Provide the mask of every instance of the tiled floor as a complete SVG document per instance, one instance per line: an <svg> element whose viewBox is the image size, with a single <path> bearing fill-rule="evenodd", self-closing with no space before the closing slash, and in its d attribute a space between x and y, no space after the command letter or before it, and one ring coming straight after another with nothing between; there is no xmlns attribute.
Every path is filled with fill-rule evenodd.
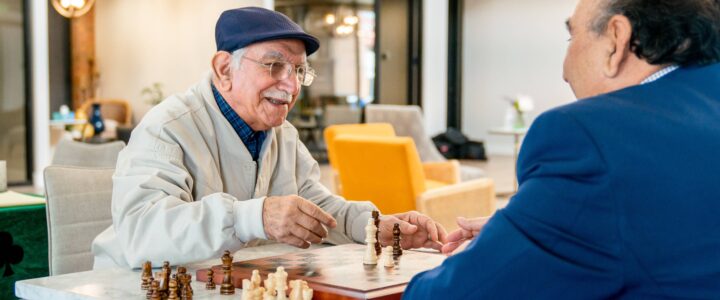
<svg viewBox="0 0 720 300"><path fill-rule="evenodd" d="M509 198L514 192L514 177L515 177L513 156L489 156L487 161L465 160L461 161L461 164L478 167L484 170L487 176L494 180L498 203L498 208L503 207L507 204ZM332 175L332 172L328 164L320 164L321 174L321 183L334 192L334 187Z"/></svg>

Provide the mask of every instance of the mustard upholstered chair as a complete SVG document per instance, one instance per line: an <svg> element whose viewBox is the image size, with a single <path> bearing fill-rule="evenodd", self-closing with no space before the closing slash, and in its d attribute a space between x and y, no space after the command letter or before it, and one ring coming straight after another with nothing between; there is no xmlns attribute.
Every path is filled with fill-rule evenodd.
<svg viewBox="0 0 720 300"><path fill-rule="evenodd" d="M422 111L420 107L415 105L394 105L372 104L365 107L366 123L391 123L397 136L407 136L412 137L417 147L422 162L443 162L447 160L436 148L429 135L425 131ZM462 180L468 180L485 177L484 171L480 168L469 166L462 166L460 172Z"/></svg>
<svg viewBox="0 0 720 300"><path fill-rule="evenodd" d="M342 188L342 195L348 200L371 200L383 214L389 214L415 210L428 215L449 230L457 228L455 220L457 216L474 217L492 215L496 208L496 204L493 181L488 178L449 183L427 178L412 138L407 137L340 135L334 139L335 156Z"/></svg>
<svg viewBox="0 0 720 300"><path fill-rule="evenodd" d="M342 190L341 183L338 176L337 155L334 145L335 138L340 135L351 135L374 136L395 137L395 132L393 126L389 123L370 123L366 124L343 124L328 126L324 132L324 138L327 144L328 158L334 174L334 182L335 192L342 195ZM438 181L450 184L455 183L460 181L460 166L458 161L454 160L448 160L439 162L431 162L423 163L422 167L426 177Z"/></svg>

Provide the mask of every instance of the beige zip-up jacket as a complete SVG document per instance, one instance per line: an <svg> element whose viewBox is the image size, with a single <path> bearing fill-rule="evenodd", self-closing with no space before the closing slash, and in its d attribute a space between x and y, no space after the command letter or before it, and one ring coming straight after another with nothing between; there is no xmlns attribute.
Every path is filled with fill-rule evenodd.
<svg viewBox="0 0 720 300"><path fill-rule="evenodd" d="M242 141L219 110L212 94L209 74L201 82L184 93L172 96L151 110L133 132L128 146L120 153L113 179L112 212L113 224L94 239L92 247L96 269L115 266L138 268L148 259L155 267L165 261L177 265L219 257L224 250L236 251L266 239L262 221L262 206L266 196L298 195L313 202L336 218L338 227L330 231L327 241L335 244L361 242L365 239L364 228L374 206L368 202L350 202L329 192L319 181L320 174L318 165L298 138L297 130L288 122L268 131L257 164L252 158Z"/></svg>

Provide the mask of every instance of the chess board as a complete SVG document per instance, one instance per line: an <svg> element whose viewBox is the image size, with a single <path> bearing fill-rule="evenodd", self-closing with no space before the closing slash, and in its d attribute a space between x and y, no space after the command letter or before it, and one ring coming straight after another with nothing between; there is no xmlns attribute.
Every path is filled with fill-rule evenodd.
<svg viewBox="0 0 720 300"><path fill-rule="evenodd" d="M274 273L277 267L283 266L288 274L288 280L301 279L307 281L309 286L315 291L313 299L400 299L406 285L415 274L439 266L445 258L443 254L409 250L404 250L402 255L396 261L395 268L384 267L380 258L377 265L364 265L363 260L365 245L353 244L343 245L303 251L282 255L245 261L234 261L233 266L233 281L236 288L240 288L243 279L249 279L253 270L258 270L264 280L268 273ZM222 283L223 274L221 265L213 266L213 281L218 284ZM197 281L208 282L207 270L197 270L196 275Z"/></svg>

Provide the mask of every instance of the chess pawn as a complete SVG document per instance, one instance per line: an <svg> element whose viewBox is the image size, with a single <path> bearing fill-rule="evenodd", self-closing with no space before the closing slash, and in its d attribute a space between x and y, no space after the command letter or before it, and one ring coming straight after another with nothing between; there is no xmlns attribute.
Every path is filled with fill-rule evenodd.
<svg viewBox="0 0 720 300"><path fill-rule="evenodd" d="M241 300L253 300L252 298L253 286L252 282L248 279L243 279L242 281L242 285Z"/></svg>
<svg viewBox="0 0 720 300"><path fill-rule="evenodd" d="M152 277L152 266L150 261L146 261L143 265L141 279L142 277L142 282L141 289L144 290L149 290L151 285L151 281L150 280Z"/></svg>
<svg viewBox="0 0 720 300"><path fill-rule="evenodd" d="M275 296L275 282L276 284L275 274L273 273L269 273L266 280L264 281L264 285L266 289L266 293L268 293L272 296Z"/></svg>
<svg viewBox="0 0 720 300"><path fill-rule="evenodd" d="M206 289L209 290L213 290L217 287L216 286L214 282L214 273L212 268L209 268L207 272L208 281L205 286Z"/></svg>
<svg viewBox="0 0 720 300"><path fill-rule="evenodd" d="M370 217L365 228L366 232L366 240L365 238L366 246L366 250L363 259L363 263L367 265L377 265L377 254L374 245L376 241L375 238L375 234L378 228L374 224L374 220Z"/></svg>
<svg viewBox="0 0 720 300"><path fill-rule="evenodd" d="M313 289L312 289L308 287L304 287L302 290L302 300L312 300L313 294Z"/></svg>
<svg viewBox="0 0 720 300"><path fill-rule="evenodd" d="M151 277L149 278L150 286L147 291L146 295L146 299L151 299L153 291L153 289L157 289L158 286L159 288L159 283L158 281L157 287L153 288L153 283L156 281Z"/></svg>
<svg viewBox="0 0 720 300"><path fill-rule="evenodd" d="M289 300L301 300L302 294L302 289L303 285L301 280L291 280L290 283L291 291L289 296Z"/></svg>
<svg viewBox="0 0 720 300"><path fill-rule="evenodd" d="M262 300L275 300L275 295L273 294L274 290L266 290L263 295Z"/></svg>
<svg viewBox="0 0 720 300"><path fill-rule="evenodd" d="M181 296L181 300L192 300L194 293L188 281L188 285L187 283L182 290ZM187 277L186 275L185 277Z"/></svg>
<svg viewBox="0 0 720 300"><path fill-rule="evenodd" d="M176 278L178 282L178 290L181 291L183 290L184 286L185 283L183 279L187 272L187 270L185 267L179 266L178 266L176 270Z"/></svg>
<svg viewBox="0 0 720 300"><path fill-rule="evenodd" d="M254 289L252 293L252 299L255 300L263 300L263 295L264 295L266 291L264 287L258 287Z"/></svg>
<svg viewBox="0 0 720 300"><path fill-rule="evenodd" d="M288 274L284 271L284 267L281 266L276 269L275 276L275 282L276 300L286 300L287 298L286 294L287 286L287 278Z"/></svg>
<svg viewBox="0 0 720 300"><path fill-rule="evenodd" d="M178 296L178 283L176 279L171 279L169 283L168 300L175 300L179 299Z"/></svg>
<svg viewBox="0 0 720 300"><path fill-rule="evenodd" d="M149 290L150 296L148 299L153 300L161 300L162 296L161 298L159 287L160 287L160 282L156 280L153 280L151 284L151 289Z"/></svg>
<svg viewBox="0 0 720 300"><path fill-rule="evenodd" d="M220 291L222 295L231 295L235 293L235 288L232 281L231 271L232 270L228 269L223 270L224 274L222 285L221 283Z"/></svg>
<svg viewBox="0 0 720 300"><path fill-rule="evenodd" d="M260 287L262 283L262 280L258 270L253 270L252 273L250 280L253 285L253 287L254 289Z"/></svg>
<svg viewBox="0 0 720 300"><path fill-rule="evenodd" d="M387 268L391 268L395 266L395 263L393 257L393 247L391 246L386 246L384 252L383 251L384 261L384 266Z"/></svg>

